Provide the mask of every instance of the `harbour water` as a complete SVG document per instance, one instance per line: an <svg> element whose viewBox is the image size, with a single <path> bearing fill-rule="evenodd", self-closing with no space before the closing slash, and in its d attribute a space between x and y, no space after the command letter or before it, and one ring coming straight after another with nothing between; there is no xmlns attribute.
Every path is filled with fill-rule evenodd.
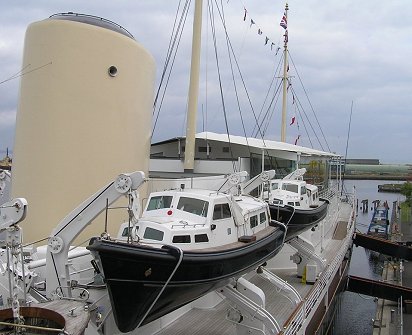
<svg viewBox="0 0 412 335"><path fill-rule="evenodd" d="M350 292L345 292L340 295L338 303L338 314L335 323L329 334L344 335L368 335L373 333L373 321L376 311L376 301L374 298ZM393 201L401 201L405 199L402 195L395 193L378 193L378 185L386 183L403 183L398 181L358 180L346 180L344 186L349 192L355 185L357 196L359 200L359 207L357 219L357 229L362 232L366 232L371 219L373 212L370 208L373 206L372 201L376 200L387 201L390 207L389 218L392 213L392 207ZM383 267L383 258L377 259L367 250L362 247L356 247L354 246L350 265L349 274L378 280L381 278ZM361 209L361 201L368 198L369 204L368 212L363 213Z"/></svg>

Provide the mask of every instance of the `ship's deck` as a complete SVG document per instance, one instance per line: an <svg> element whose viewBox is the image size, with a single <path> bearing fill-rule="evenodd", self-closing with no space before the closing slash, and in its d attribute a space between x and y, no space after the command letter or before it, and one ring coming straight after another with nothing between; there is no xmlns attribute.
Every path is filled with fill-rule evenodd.
<svg viewBox="0 0 412 335"><path fill-rule="evenodd" d="M156 334L159 335L182 335L186 334L195 335L213 335L236 334L236 325L228 320L226 316L231 307L231 302L225 299L214 307L206 309L197 308L193 308ZM265 292L266 304L266 310L270 312L276 319L281 328L295 311L296 307L295 303L290 300L281 293L283 293L266 279L255 274L249 281L259 287ZM338 217L338 223L335 229L332 240L330 239L322 254L328 264L337 257L337 253L341 250L343 239L346 235L346 226L351 213L351 208L348 204L344 204L341 208ZM309 296L315 285L309 284L304 284L301 279L296 276L296 268L290 268L292 269L270 270L282 279L286 281L296 289L304 301Z"/></svg>

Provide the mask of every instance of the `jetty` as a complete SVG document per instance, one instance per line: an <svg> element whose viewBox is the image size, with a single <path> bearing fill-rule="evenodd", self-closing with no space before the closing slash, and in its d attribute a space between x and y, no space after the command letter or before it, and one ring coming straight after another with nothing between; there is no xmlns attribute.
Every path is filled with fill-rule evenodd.
<svg viewBox="0 0 412 335"><path fill-rule="evenodd" d="M392 184L386 184L378 185L378 192L385 192L396 193L400 193L401 191L402 184L400 183L396 184L390 183Z"/></svg>
<svg viewBox="0 0 412 335"><path fill-rule="evenodd" d="M392 207L392 214L390 220L390 233L387 239L360 233L353 234L353 241L356 246L360 246L379 253L385 256L382 276L382 280L375 280L349 275L347 279L347 290L353 292L378 298L376 315L373 321L373 334L385 335L398 334L400 329L411 329L412 325L412 263L410 262L412 258L412 222L402 222L400 214L400 208L395 200Z"/></svg>

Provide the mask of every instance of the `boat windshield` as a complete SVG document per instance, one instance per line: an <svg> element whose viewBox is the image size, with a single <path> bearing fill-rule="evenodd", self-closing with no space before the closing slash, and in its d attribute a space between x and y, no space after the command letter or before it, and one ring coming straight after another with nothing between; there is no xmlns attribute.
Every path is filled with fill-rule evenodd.
<svg viewBox="0 0 412 335"><path fill-rule="evenodd" d="M147 211L161 209L166 208L170 208L173 196L155 196L150 198L149 203L147 207Z"/></svg>
<svg viewBox="0 0 412 335"><path fill-rule="evenodd" d="M285 190L296 193L298 193L299 187L298 189L298 185L292 184L288 184L286 183L282 185L282 189Z"/></svg>
<svg viewBox="0 0 412 335"><path fill-rule="evenodd" d="M180 197L177 207L180 210L187 212L204 217L208 216L207 215L208 209L208 202L200 199L185 197Z"/></svg>
<svg viewBox="0 0 412 335"><path fill-rule="evenodd" d="M275 190L279 188L279 187L278 183L272 183L271 186L271 190Z"/></svg>

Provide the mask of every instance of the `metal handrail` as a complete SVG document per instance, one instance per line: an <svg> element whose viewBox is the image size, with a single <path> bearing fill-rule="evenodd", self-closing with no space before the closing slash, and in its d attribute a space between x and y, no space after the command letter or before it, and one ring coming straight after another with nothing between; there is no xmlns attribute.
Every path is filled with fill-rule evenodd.
<svg viewBox="0 0 412 335"><path fill-rule="evenodd" d="M282 334L289 335L295 334L298 329L300 328L304 321L312 311L320 297L327 284L338 270L343 258L344 258L353 235L348 232L355 230L354 229L354 223L355 217L353 211L352 212L348 222L350 223L347 228L348 233L341 246L340 251L334 259L321 274L319 279L317 280L306 299L304 303L295 310L294 317L288 319L288 323L284 327ZM354 197L352 196L348 198L351 200L350 204L353 205L354 201Z"/></svg>

